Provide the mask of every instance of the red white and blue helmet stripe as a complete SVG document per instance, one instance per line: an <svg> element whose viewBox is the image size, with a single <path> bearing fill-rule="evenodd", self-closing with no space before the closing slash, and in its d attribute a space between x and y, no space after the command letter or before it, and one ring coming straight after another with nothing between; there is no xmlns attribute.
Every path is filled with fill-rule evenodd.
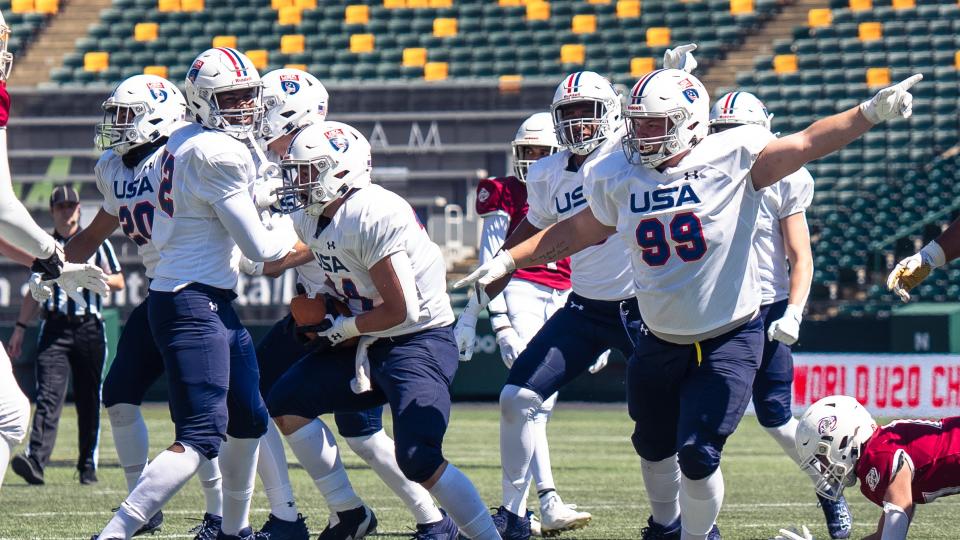
<svg viewBox="0 0 960 540"><path fill-rule="evenodd" d="M217 47L216 49L225 54L231 62L238 77L243 76L248 76L247 67L244 62L241 54L233 48L225 47Z"/></svg>
<svg viewBox="0 0 960 540"><path fill-rule="evenodd" d="M643 76L634 86L631 92L631 104L639 104L643 92L649 82L658 74L664 71L664 69L658 69Z"/></svg>
<svg viewBox="0 0 960 540"><path fill-rule="evenodd" d="M580 79L583 72L577 72L568 76L568 77L564 84L565 91L568 93L573 93L578 92L580 83Z"/></svg>

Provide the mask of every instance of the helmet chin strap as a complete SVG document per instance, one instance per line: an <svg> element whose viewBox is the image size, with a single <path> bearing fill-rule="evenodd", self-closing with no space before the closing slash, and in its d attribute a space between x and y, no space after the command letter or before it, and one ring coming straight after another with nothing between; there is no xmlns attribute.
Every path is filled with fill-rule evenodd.
<svg viewBox="0 0 960 540"><path fill-rule="evenodd" d="M279 166L269 160L251 131L246 137L248 142L258 159L259 163L257 174L258 179L263 180L270 178L275 178L283 176Z"/></svg>

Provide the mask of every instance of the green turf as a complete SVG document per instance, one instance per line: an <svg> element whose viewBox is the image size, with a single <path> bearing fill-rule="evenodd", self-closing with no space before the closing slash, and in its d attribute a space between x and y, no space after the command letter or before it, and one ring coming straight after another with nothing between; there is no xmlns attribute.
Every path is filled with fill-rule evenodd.
<svg viewBox="0 0 960 540"><path fill-rule="evenodd" d="M623 405L601 406L560 402L549 428L555 478L564 500L594 514L594 522L584 531L562 535L571 539L636 539L649 511L641 483L638 460L629 442L631 427ZM47 470L45 487L30 487L9 470L0 495L0 538L87 539L104 525L125 494L125 486L104 414L99 477L100 483L91 487L79 485L74 471L76 427L70 406L66 410L53 465ZM817 538L828 538L808 480L790 463L773 441L760 430L753 418L748 416L727 446L723 461L727 497L718 522L726 539L755 539L772 537L781 525L803 523L809 525ZM477 483L485 501L492 506L499 504L500 473L499 469L497 408L492 405L456 404L446 440L445 454ZM380 520L380 532L386 537L407 537L414 524L398 501L344 444L344 459L358 493L375 509ZM960 497L950 497L921 508L911 529L911 538L960 539ZM167 517L163 532L152 538L192 538L186 532L202 514L202 494L193 480L165 509ZM318 492L302 469L295 465L291 475L300 506L316 534L325 522L327 513ZM151 432L151 456L172 439L172 429L165 406L148 406L147 417ZM879 511L854 490L850 491L856 522L856 538L873 531ZM269 505L260 490L254 499L252 521L257 526L265 520Z"/></svg>

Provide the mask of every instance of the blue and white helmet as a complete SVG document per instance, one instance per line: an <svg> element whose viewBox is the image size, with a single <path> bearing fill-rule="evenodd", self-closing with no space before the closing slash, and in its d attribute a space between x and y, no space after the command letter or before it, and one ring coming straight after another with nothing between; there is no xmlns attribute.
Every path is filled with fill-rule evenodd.
<svg viewBox="0 0 960 540"><path fill-rule="evenodd" d="M621 102L619 96L608 79L592 71L582 71L569 74L556 89L551 108L556 135L559 144L573 153L580 155L589 154L618 129L621 118ZM564 113L567 107L584 102L593 104L593 114L585 117L567 117ZM583 128L591 129L592 133L588 136L583 135Z"/></svg>
<svg viewBox="0 0 960 540"><path fill-rule="evenodd" d="M185 91L190 119L210 129L224 132L238 138L245 138L259 131L263 115L262 92L262 83L259 73L250 58L234 49L225 47L210 48L197 56L187 73L185 81ZM219 103L222 94L248 89L249 95L246 100L251 105L229 108L221 107Z"/></svg>
<svg viewBox="0 0 960 540"><path fill-rule="evenodd" d="M529 159L526 154L526 148L531 147L539 147L548 149L548 156L556 153L560 148L556 135L553 122L549 113L541 112L532 115L523 122L515 135L511 145L513 154L515 175L520 180L525 182L528 169L537 159Z"/></svg>
<svg viewBox="0 0 960 540"><path fill-rule="evenodd" d="M261 137L267 144L302 127L325 120L328 113L329 93L318 79L309 73L298 69L283 68L271 71L263 76L265 117L261 131Z"/></svg>
<svg viewBox="0 0 960 540"><path fill-rule="evenodd" d="M761 101L753 93L737 91L728 93L718 99L713 106L710 112L710 128L714 129L721 126L730 127L749 124L762 126L768 130L771 129L772 116Z"/></svg>
<svg viewBox="0 0 960 540"><path fill-rule="evenodd" d="M660 69L645 75L633 87L624 113L627 133L622 140L623 150L628 160L634 164L655 168L672 157L693 147L708 135L709 111L709 98L706 87L693 75L679 69ZM638 121L651 118L666 119L665 132L660 137L640 137L637 132Z"/></svg>
<svg viewBox="0 0 960 540"><path fill-rule="evenodd" d="M184 117L186 110L186 103L183 95L175 85L166 79L154 75L143 74L130 77L120 83L102 105L104 115L102 122L97 125L95 143L100 151L110 149L122 156L132 149L170 135L176 129L184 124Z"/></svg>

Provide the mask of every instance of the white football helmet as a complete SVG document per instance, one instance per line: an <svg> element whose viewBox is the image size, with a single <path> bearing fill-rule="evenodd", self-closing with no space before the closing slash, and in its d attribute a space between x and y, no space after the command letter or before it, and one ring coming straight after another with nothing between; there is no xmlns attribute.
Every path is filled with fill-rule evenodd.
<svg viewBox="0 0 960 540"><path fill-rule="evenodd" d="M736 91L728 93L717 100L711 109L709 124L712 132L741 125L751 124L763 126L766 130L771 130L771 121L773 117L768 111L762 102L753 93Z"/></svg>
<svg viewBox="0 0 960 540"><path fill-rule="evenodd" d="M660 69L645 75L633 87L625 113L627 134L622 139L623 150L630 163L655 168L675 155L691 148L708 135L709 99L706 88L695 76L678 69ZM654 122L663 128L646 126ZM650 129L661 129L652 135Z"/></svg>
<svg viewBox="0 0 960 540"><path fill-rule="evenodd" d="M259 73L247 56L231 48L220 47L206 50L195 59L185 78L185 91L190 119L210 129L224 132L241 139L258 132L263 117L262 84ZM234 95L235 91L243 91L240 96Z"/></svg>
<svg viewBox="0 0 960 540"><path fill-rule="evenodd" d="M371 146L365 137L356 129L346 124L332 121L327 121L304 127L291 141L287 154L280 162L285 185L277 191L278 198L284 201L283 212L290 213L303 209L310 215L320 215L325 207L352 189L361 188L370 184L372 167Z"/></svg>
<svg viewBox="0 0 960 540"><path fill-rule="evenodd" d="M260 137L268 144L280 137L288 134L299 128L325 119L328 113L329 94L323 85L316 77L302 70L285 68L273 70L263 76L263 99L265 115Z"/></svg>
<svg viewBox="0 0 960 540"><path fill-rule="evenodd" d="M512 142L512 147L515 174L518 179L525 182L528 167L538 159L529 159L526 149L538 147L548 149L547 155L551 155L557 152L560 148L556 135L551 114L544 112L539 112L529 117L520 126Z"/></svg>
<svg viewBox="0 0 960 540"><path fill-rule="evenodd" d="M621 104L619 96L608 79L592 71L583 71L570 74L556 89L551 108L556 135L560 145L576 154L585 155L591 152L617 130L621 117ZM577 104L583 103L592 104L593 112L585 115L571 114Z"/></svg>
<svg viewBox="0 0 960 540"><path fill-rule="evenodd" d="M103 103L102 108L104 112L103 121L96 126L95 144L99 150L113 149L118 155L124 155L133 148L152 142L169 135L182 124L186 110L186 103L183 95L173 83L161 77L153 75L142 74L130 77L120 83Z"/></svg>
<svg viewBox="0 0 960 540"><path fill-rule="evenodd" d="M6 23L2 12L0 12L0 81L6 81L12 68L13 60L13 55L8 50L8 44L11 33L11 29Z"/></svg>
<svg viewBox="0 0 960 540"><path fill-rule="evenodd" d="M864 445L879 427L867 410L854 397L839 395L824 397L810 406L800 419L796 434L796 445L802 469L821 477L815 488L819 495L832 500L838 500L844 488L856 484L855 467Z"/></svg>

